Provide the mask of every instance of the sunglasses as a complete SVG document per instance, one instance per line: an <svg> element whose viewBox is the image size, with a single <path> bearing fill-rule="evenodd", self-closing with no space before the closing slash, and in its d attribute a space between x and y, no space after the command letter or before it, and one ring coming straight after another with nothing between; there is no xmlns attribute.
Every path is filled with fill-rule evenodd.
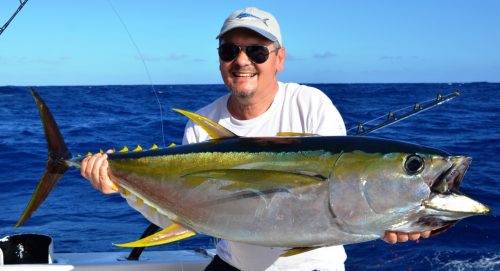
<svg viewBox="0 0 500 271"><path fill-rule="evenodd" d="M261 64L267 61L270 53L278 50L280 48L276 48L271 51L265 46L261 45L257 45L241 46L231 43L224 43L218 48L218 52L219 56L223 61L228 62L233 61L239 54L244 49L246 54L251 61L256 64Z"/></svg>

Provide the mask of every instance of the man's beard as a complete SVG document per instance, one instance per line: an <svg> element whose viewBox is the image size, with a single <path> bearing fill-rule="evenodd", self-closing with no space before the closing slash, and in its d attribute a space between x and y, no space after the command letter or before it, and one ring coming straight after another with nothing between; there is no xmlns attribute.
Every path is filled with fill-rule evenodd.
<svg viewBox="0 0 500 271"><path fill-rule="evenodd" d="M247 91L231 90L232 94L233 95L238 98L247 99L248 99L254 96L255 92L254 90L253 90L249 92Z"/></svg>

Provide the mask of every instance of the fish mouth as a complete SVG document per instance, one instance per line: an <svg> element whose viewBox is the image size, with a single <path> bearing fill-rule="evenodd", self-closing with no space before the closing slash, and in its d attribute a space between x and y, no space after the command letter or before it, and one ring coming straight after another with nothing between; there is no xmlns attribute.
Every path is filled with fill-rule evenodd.
<svg viewBox="0 0 500 271"><path fill-rule="evenodd" d="M433 183L430 188L432 192L437 194L453 192L459 192L459 188L467 170L472 162L472 158L468 157L461 156L449 157L451 164L450 168L442 173Z"/></svg>
<svg viewBox="0 0 500 271"><path fill-rule="evenodd" d="M449 157L451 164L449 169L444 172L435 180L431 186L431 193L428 199L423 201L423 206L433 210L434 215L448 218L445 220L457 220L468 216L480 214L486 214L490 213L490 209L481 203L465 195L458 190L466 172L470 165L472 160L470 157L461 156Z"/></svg>
<svg viewBox="0 0 500 271"><path fill-rule="evenodd" d="M438 177L434 181L430 187L431 192L428 198L422 202L425 215L418 219L417 224L424 227L424 229L431 230L431 236L439 234L447 230L454 225L461 219L475 215L485 215L490 213L490 209L485 205L465 195L459 191L460 186L465 174L471 163L472 159L470 157L458 156L448 158L451 166Z"/></svg>

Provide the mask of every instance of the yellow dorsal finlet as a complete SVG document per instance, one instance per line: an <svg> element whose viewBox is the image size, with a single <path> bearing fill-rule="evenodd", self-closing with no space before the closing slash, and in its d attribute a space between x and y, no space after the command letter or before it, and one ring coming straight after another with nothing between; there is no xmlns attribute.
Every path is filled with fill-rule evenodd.
<svg viewBox="0 0 500 271"><path fill-rule="evenodd" d="M151 148L148 150L157 150L159 148L157 144L153 144Z"/></svg>
<svg viewBox="0 0 500 271"><path fill-rule="evenodd" d="M88 153L84 156L88 156L86 157L91 156L94 154L91 152L86 152ZM100 154L104 154L104 151L101 149L100 148L98 153ZM79 154L77 154L77 157L81 157L81 155Z"/></svg>
<svg viewBox="0 0 500 271"><path fill-rule="evenodd" d="M168 147L169 148L178 146L174 143L171 143Z"/></svg>
<svg viewBox="0 0 500 271"><path fill-rule="evenodd" d="M130 151L129 150L127 146L124 146L119 152L122 153Z"/></svg>
<svg viewBox="0 0 500 271"><path fill-rule="evenodd" d="M195 113L179 109L174 108L173 110L180 113L184 115L196 124L203 128L212 139L216 139L227 138L237 137L237 135L232 132L221 125L212 120L208 118Z"/></svg>
<svg viewBox="0 0 500 271"><path fill-rule="evenodd" d="M138 146L132 151L135 152L141 152L143 150L141 146L140 145L136 145Z"/></svg>

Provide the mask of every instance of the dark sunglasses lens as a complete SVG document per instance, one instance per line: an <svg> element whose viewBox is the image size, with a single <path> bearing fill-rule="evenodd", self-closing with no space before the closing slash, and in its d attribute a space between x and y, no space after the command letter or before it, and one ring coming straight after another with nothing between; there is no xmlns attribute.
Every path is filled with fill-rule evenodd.
<svg viewBox="0 0 500 271"><path fill-rule="evenodd" d="M263 63L267 61L269 55L269 51L267 47L259 45L251 45L253 46L248 46L246 49L246 53L249 58L255 63L259 64Z"/></svg>
<svg viewBox="0 0 500 271"><path fill-rule="evenodd" d="M221 44L218 50L219 56L223 61L231 61L237 57L240 51L240 49L237 45L233 44Z"/></svg>

